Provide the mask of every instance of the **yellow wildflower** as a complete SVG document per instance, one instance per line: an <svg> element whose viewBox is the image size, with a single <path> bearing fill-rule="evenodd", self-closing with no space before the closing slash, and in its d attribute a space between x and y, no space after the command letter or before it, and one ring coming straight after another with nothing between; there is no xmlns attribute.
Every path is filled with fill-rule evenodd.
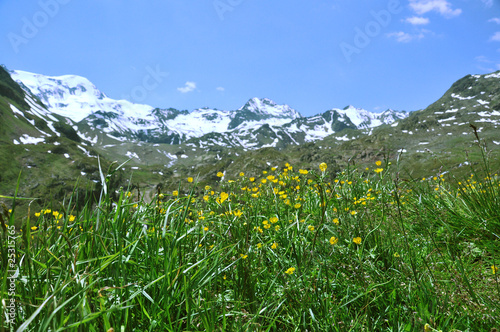
<svg viewBox="0 0 500 332"><path fill-rule="evenodd" d="M334 244L338 243L338 238L337 238L334 236L332 236L329 241L331 245L336 245Z"/></svg>
<svg viewBox="0 0 500 332"><path fill-rule="evenodd" d="M353 240L354 243L358 245L361 244L362 241L361 237L355 237Z"/></svg>
<svg viewBox="0 0 500 332"><path fill-rule="evenodd" d="M327 164L323 162L323 163L320 164L319 167L322 172L325 172L327 168Z"/></svg>
<svg viewBox="0 0 500 332"><path fill-rule="evenodd" d="M220 195L220 201L221 205L225 200L227 200L229 196L227 193L223 192Z"/></svg>
<svg viewBox="0 0 500 332"><path fill-rule="evenodd" d="M286 274L291 275L294 273L295 269L296 268L292 267L288 269L285 271Z"/></svg>

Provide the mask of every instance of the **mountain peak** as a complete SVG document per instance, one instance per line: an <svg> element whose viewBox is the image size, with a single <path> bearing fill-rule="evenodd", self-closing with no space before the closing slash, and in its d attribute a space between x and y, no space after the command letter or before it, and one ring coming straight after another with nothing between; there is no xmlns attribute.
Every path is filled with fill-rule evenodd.
<svg viewBox="0 0 500 332"><path fill-rule="evenodd" d="M302 117L297 111L293 109L289 106L285 104L279 105L272 100L268 98L260 98L254 97L249 100L245 105L241 107L238 111L244 111L254 113L256 113L265 118L267 117L288 118L291 120Z"/></svg>

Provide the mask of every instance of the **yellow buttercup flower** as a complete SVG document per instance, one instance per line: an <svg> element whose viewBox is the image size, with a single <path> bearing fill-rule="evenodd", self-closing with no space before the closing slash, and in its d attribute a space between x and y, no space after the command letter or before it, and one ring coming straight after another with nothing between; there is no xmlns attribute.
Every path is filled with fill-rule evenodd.
<svg viewBox="0 0 500 332"><path fill-rule="evenodd" d="M288 269L285 271L286 274L291 275L294 273L295 269L296 268L292 267Z"/></svg>
<svg viewBox="0 0 500 332"><path fill-rule="evenodd" d="M492 274L494 274L498 273L498 267L497 267L494 265L491 266L492 272Z"/></svg>
<svg viewBox="0 0 500 332"><path fill-rule="evenodd" d="M327 168L327 164L323 162L323 163L320 164L319 167L322 172L325 172Z"/></svg>
<svg viewBox="0 0 500 332"><path fill-rule="evenodd" d="M332 236L329 241L331 245L336 245L334 244L338 243L338 238L337 238L334 236Z"/></svg>
<svg viewBox="0 0 500 332"><path fill-rule="evenodd" d="M225 175L221 172L218 172L217 175L217 177L222 177Z"/></svg>
<svg viewBox="0 0 500 332"><path fill-rule="evenodd" d="M228 199L229 196L230 195L224 192L223 191L220 195L220 203L222 203L226 200Z"/></svg>
<svg viewBox="0 0 500 332"><path fill-rule="evenodd" d="M376 161L375 163L377 166L381 166L382 162L380 161Z"/></svg>
<svg viewBox="0 0 500 332"><path fill-rule="evenodd" d="M362 241L361 237L355 237L353 240L354 243L358 245L361 244Z"/></svg>
<svg viewBox="0 0 500 332"><path fill-rule="evenodd" d="M276 249L278 246L279 245L275 242L274 242L271 247L271 249Z"/></svg>
<svg viewBox="0 0 500 332"><path fill-rule="evenodd" d="M191 183L195 180L191 177L188 177L187 180L190 184Z"/></svg>

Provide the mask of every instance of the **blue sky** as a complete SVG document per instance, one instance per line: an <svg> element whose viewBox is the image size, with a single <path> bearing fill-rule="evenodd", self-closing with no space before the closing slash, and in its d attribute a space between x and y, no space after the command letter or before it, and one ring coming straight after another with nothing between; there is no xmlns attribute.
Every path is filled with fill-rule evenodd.
<svg viewBox="0 0 500 332"><path fill-rule="evenodd" d="M307 116L349 104L372 111L422 109L438 99L456 80L468 74L482 74L500 69L500 2L495 0L287 0L211 0L197 1L175 0L0 0L0 61L10 69L23 70L52 76L74 74L87 77L103 92L115 99L125 98L157 107L193 110L202 107L237 109L252 97L265 97L290 106Z"/></svg>

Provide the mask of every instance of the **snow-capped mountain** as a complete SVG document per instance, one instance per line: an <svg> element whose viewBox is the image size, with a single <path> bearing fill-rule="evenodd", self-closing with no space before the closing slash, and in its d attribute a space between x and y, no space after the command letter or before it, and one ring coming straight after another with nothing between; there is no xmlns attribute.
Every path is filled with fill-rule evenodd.
<svg viewBox="0 0 500 332"><path fill-rule="evenodd" d="M345 117L349 118L354 125L358 128L372 128L377 127L383 124L390 124L396 121L404 118L408 116L408 113L404 111L395 111L390 109L385 111L381 113L376 113L370 112L350 105L341 110L339 109L332 109Z"/></svg>
<svg viewBox="0 0 500 332"><path fill-rule="evenodd" d="M217 145L256 148L267 146L283 146L317 140L336 133L346 128L359 129L371 128L384 124L389 124L408 115L406 112L388 111L378 114L350 106L343 109L335 109L310 117L303 117L288 105L279 105L269 99L252 98L237 110L221 110L209 108L196 109L191 112L172 109L161 109L146 105L135 104L125 100L116 100L109 98L86 78L74 75L68 75L53 77L21 71L11 71L12 77L42 101L52 113L67 117L76 122L80 136L96 143L110 140L137 140L158 143L176 144L188 142L198 146Z"/></svg>

